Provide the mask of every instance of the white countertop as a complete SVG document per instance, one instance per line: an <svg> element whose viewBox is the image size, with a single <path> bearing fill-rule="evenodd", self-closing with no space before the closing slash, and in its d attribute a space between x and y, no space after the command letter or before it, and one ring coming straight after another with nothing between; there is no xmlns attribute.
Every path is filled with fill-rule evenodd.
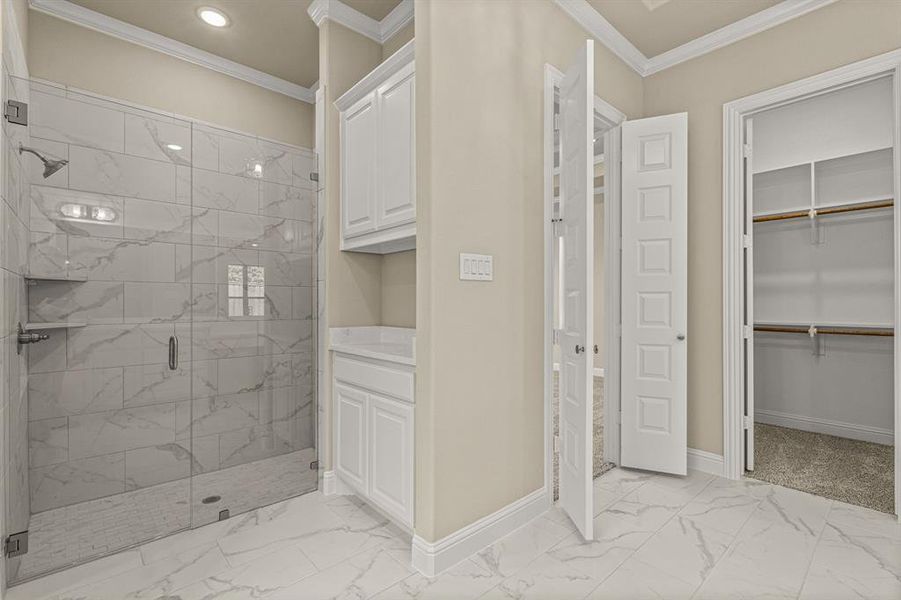
<svg viewBox="0 0 901 600"><path fill-rule="evenodd" d="M343 353L408 365L415 366L415 329L409 328L371 326L369 327L347 327L330 329L330 350Z"/></svg>

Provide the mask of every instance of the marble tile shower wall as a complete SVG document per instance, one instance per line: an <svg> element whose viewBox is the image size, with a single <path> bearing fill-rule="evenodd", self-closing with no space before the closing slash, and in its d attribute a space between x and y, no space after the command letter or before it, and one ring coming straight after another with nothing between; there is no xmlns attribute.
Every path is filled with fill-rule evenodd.
<svg viewBox="0 0 901 600"><path fill-rule="evenodd" d="M3 119L0 131L0 198L0 309L2 316L0 335L0 500L3 508L0 512L0 533L5 540L6 535L28 529L30 516L27 423L28 404L26 355L17 353L16 335L18 322L26 320L27 307L24 274L27 268L29 207L26 178L22 159L17 151L19 144L28 144L28 131L26 127L14 125ZM7 60L11 52L4 46L2 66L2 106L10 99L28 103L29 89L25 81L12 77ZM16 569L19 558L14 558L7 561L0 561L0 569ZM4 572L0 581L7 581ZM4 37L4 45L9 41Z"/></svg>
<svg viewBox="0 0 901 600"><path fill-rule="evenodd" d="M69 166L46 179L32 170L29 268L34 276L58 279L37 283L28 290L29 321L87 323L84 327L52 330L50 340L31 347L29 359L29 451L32 512L37 512L217 470L314 446L313 361L314 304L313 191L309 175L314 165L312 152L128 107L69 90L31 82L31 144L42 151L69 160ZM179 370L168 370L168 340L173 334L179 338ZM85 206L92 218L73 219L62 215L68 205Z"/></svg>

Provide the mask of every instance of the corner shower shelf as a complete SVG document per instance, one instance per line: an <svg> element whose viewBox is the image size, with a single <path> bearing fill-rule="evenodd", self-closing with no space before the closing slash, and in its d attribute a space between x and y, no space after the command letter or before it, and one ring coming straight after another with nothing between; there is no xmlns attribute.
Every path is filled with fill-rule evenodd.
<svg viewBox="0 0 901 600"><path fill-rule="evenodd" d="M81 328L86 326L87 322L47 322L45 323L26 323L24 326L24 331L34 331L56 329Z"/></svg>
<svg viewBox="0 0 901 600"><path fill-rule="evenodd" d="M74 276L70 277L54 276L46 276L27 274L23 277L27 281L32 281L37 282L41 281L60 282L87 282L87 276Z"/></svg>

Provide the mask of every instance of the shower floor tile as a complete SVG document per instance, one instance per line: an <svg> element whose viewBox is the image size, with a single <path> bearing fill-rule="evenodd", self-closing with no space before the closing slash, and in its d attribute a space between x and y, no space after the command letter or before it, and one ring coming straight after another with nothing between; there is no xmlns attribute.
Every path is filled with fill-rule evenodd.
<svg viewBox="0 0 901 600"><path fill-rule="evenodd" d="M40 575L76 565L180 531L217 521L219 510L227 508L233 516L313 490L316 486L316 473L305 468L314 458L312 449L308 449L196 476L192 480L184 479L39 513L32 515L29 526L29 552L22 557L17 569L9 575L12 582L28 580ZM200 500L213 494L222 497L218 502L203 504Z"/></svg>

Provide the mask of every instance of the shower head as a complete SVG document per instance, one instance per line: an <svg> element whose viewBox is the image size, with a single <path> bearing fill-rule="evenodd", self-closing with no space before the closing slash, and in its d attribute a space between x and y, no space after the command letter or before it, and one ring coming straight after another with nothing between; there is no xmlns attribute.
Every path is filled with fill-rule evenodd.
<svg viewBox="0 0 901 600"><path fill-rule="evenodd" d="M43 178L48 178L68 164L68 160L62 159L54 160L45 158L42 154L32 148L26 147L20 143L19 148L19 153L28 152L33 154L40 159L44 166Z"/></svg>

